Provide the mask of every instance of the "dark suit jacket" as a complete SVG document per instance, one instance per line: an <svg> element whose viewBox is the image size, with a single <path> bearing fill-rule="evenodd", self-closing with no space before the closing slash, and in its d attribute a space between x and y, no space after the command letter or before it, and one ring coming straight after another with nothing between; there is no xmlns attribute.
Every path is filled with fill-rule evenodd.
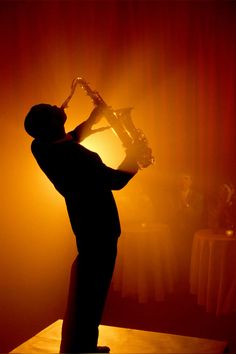
<svg viewBox="0 0 236 354"><path fill-rule="evenodd" d="M43 142L35 139L32 143L32 152L40 167L58 191L65 199L72 228L76 236L78 246L94 241L100 241L104 240L108 237L118 237L120 234L120 223L115 201L111 190L117 190L123 188L135 173L129 173L118 169L116 170L106 166L98 155L72 140L56 143Z"/></svg>

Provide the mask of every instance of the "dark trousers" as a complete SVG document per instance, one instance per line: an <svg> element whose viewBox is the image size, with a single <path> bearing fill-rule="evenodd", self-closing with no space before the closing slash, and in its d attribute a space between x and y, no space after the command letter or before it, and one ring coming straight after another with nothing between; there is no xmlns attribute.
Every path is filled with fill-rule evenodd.
<svg viewBox="0 0 236 354"><path fill-rule="evenodd" d="M117 239L110 237L103 241L94 243L80 248L79 254L74 261L71 270L69 290L67 306L63 321L60 353L94 353L97 346L98 336L98 327L101 321L106 299L114 268L117 251Z"/></svg>

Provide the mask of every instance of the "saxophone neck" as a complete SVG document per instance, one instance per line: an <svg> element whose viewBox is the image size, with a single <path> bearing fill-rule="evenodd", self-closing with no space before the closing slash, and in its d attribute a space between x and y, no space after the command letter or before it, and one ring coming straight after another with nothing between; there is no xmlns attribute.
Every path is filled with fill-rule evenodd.
<svg viewBox="0 0 236 354"><path fill-rule="evenodd" d="M94 105L98 106L99 105L105 105L103 106L108 107L104 100L103 99L98 92L99 91L93 90L91 89L89 85L85 80L81 78L77 78L76 81L80 86L87 94L92 100L94 104Z"/></svg>

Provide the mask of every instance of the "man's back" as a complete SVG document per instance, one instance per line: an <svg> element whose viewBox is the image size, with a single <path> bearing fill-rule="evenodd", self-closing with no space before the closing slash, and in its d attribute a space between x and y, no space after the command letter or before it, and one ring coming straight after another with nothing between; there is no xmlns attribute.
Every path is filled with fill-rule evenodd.
<svg viewBox="0 0 236 354"><path fill-rule="evenodd" d="M50 180L59 192L65 199L72 228L78 240L82 238L88 242L95 241L91 237L103 238L110 237L118 237L120 234L120 223L115 201L111 189L121 189L128 181L132 176L128 173L107 167L102 161L99 155L74 142L73 140L56 143L42 142L35 139L32 143L32 152L40 167Z"/></svg>

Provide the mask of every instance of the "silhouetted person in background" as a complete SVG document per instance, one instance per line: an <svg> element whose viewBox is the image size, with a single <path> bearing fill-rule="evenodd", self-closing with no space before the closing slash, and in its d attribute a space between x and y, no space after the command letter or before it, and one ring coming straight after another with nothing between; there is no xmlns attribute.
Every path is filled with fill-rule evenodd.
<svg viewBox="0 0 236 354"><path fill-rule="evenodd" d="M78 143L93 132L92 127L105 108L99 106L93 110L89 118L69 133L65 133L64 124L67 118L63 109L47 104L39 104L31 108L25 119L25 129L34 139L31 146L32 152L40 167L58 191L65 199L72 228L76 238L78 254L72 266L67 307L63 322L60 352L64 353L109 352L109 347L97 347L98 335L98 327L101 321L103 311L113 272L117 250L117 240L121 232L117 208L111 190L118 190L124 187L137 172L138 168L133 147L127 150L125 159L117 169L112 169L104 164L98 154L87 149Z"/></svg>
<svg viewBox="0 0 236 354"><path fill-rule="evenodd" d="M219 186L216 194L209 203L208 208L208 226L215 231L219 231L232 230L235 232L236 222L236 197L234 185L231 183L224 183Z"/></svg>
<svg viewBox="0 0 236 354"><path fill-rule="evenodd" d="M193 180L191 174L183 171L176 176L175 185L169 198L167 222L170 226L173 239L174 249L175 249L178 268L177 271L178 275L177 280L177 287L182 290L187 290L189 277L191 253L193 238L195 232L202 227L203 209L203 195L196 190L193 185Z"/></svg>

